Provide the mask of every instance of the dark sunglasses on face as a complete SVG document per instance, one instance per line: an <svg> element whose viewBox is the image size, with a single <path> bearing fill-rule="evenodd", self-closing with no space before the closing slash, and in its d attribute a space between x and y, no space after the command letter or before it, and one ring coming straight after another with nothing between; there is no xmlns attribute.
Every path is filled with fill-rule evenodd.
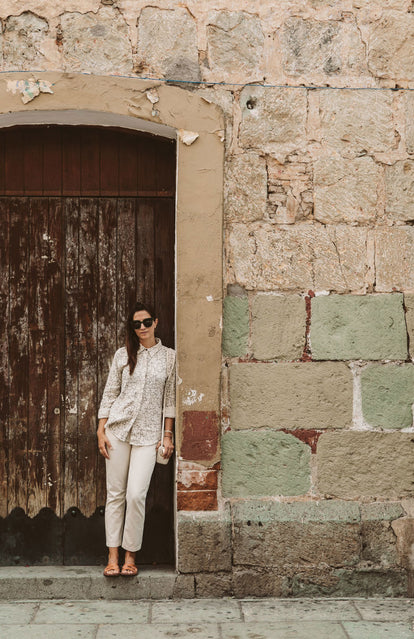
<svg viewBox="0 0 414 639"><path fill-rule="evenodd" d="M146 318L142 321L138 320L132 320L132 325L134 329L140 329L142 324L143 324L143 326L147 328L151 327L155 319L151 318Z"/></svg>

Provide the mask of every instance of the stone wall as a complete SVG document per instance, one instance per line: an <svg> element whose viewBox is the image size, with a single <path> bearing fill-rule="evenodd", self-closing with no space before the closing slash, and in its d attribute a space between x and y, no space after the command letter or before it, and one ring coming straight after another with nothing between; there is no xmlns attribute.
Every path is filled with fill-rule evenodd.
<svg viewBox="0 0 414 639"><path fill-rule="evenodd" d="M193 577L197 596L234 593L239 595L358 594L413 595L414 481L414 367L414 93L401 89L414 87L414 12L412 0L262 0L230 0L171 2L72 0L0 0L2 71L24 71L40 78L42 70L160 78L219 105L225 115L223 350L221 422L213 413L188 412L181 442L182 459L178 459L178 570ZM218 429L222 433L220 462L218 458Z"/></svg>

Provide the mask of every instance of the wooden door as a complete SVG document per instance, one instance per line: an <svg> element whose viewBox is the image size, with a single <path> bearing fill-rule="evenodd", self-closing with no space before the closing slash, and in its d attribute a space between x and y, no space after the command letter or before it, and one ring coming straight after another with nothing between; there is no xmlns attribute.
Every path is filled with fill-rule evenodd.
<svg viewBox="0 0 414 639"><path fill-rule="evenodd" d="M165 345L174 347L174 218L175 142L143 134L102 128L41 126L16 128L0 133L0 298L1 302L0 401L0 561L4 563L98 563L105 557L104 524L105 482L104 459L98 454L96 438L97 411L113 354L124 342L125 319L131 304L139 298L155 306L159 320L158 334ZM173 520L173 464L156 468L147 501L147 517L143 548L137 560L143 563L170 563L174 559Z"/></svg>

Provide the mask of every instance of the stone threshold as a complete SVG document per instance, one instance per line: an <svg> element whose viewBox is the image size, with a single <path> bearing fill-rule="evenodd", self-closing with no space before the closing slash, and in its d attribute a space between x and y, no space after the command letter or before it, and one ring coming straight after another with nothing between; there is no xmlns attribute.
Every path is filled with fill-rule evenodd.
<svg viewBox="0 0 414 639"><path fill-rule="evenodd" d="M140 566L138 577L132 577L104 578L103 573L103 566L8 566L0 568L0 600L41 600L58 599L85 600L112 599L116 600L151 599L167 599L175 597L186 598L194 598L194 576L178 574L172 566Z"/></svg>

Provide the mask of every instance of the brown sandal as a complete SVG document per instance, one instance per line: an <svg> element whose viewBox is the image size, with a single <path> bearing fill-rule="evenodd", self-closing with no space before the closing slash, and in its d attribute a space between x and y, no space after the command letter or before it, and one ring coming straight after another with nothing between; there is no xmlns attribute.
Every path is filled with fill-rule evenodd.
<svg viewBox="0 0 414 639"><path fill-rule="evenodd" d="M120 574L123 576L130 577L136 576L138 573L138 569L136 565L129 563L125 563L123 566Z"/></svg>
<svg viewBox="0 0 414 639"><path fill-rule="evenodd" d="M111 578L120 576L120 572L118 564L114 563L108 563L108 564L104 570L102 574L106 577L110 577Z"/></svg>

